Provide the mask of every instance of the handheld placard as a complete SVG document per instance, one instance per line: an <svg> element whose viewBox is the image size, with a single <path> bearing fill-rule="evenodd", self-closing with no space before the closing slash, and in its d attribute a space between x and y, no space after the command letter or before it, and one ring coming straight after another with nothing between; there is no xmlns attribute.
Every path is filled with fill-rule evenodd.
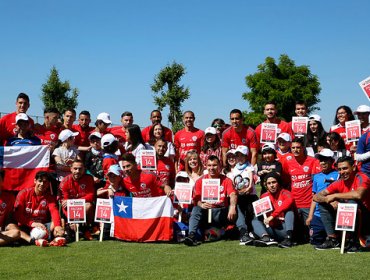
<svg viewBox="0 0 370 280"><path fill-rule="evenodd" d="M342 255L344 253L344 249L346 236L346 231L354 231L355 229L355 225L357 210L357 204L353 203L338 203L338 206L336 220L336 224L335 229L339 231L343 231L342 236L341 249L340 251Z"/></svg>

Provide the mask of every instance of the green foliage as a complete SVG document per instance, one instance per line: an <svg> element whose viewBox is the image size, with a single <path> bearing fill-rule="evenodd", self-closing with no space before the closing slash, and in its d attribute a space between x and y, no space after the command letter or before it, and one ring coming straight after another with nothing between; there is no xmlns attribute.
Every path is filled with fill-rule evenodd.
<svg viewBox="0 0 370 280"><path fill-rule="evenodd" d="M54 66L50 71L50 75L46 83L42 85L42 94L41 99L43 102L45 108L57 108L61 113L67 108L71 108L75 109L78 104L78 100L77 100L79 93L78 89L76 88L71 89L71 87L68 81L63 82L59 79L59 75L57 70Z"/></svg>
<svg viewBox="0 0 370 280"><path fill-rule="evenodd" d="M190 97L189 89L184 87L183 85L178 85L182 77L186 72L184 66L173 61L173 63L160 70L159 74L154 78L154 82L151 86L151 88L154 93L154 104L158 106L158 110L161 110L167 106L169 107L169 111L168 120L172 126L172 130L174 133L183 128L182 119L182 115L181 106L184 101Z"/></svg>
<svg viewBox="0 0 370 280"><path fill-rule="evenodd" d="M268 101L274 101L277 105L278 115L287 121L291 121L291 117L295 115L295 101L300 100L304 101L307 105L309 112L320 109L314 105L320 102L319 95L321 90L319 81L317 76L311 73L309 67L304 65L300 66L296 66L294 61L290 59L286 54L280 56L278 65L272 57L266 57L265 63L258 66L258 71L254 74L246 76L246 84L251 90L243 94L243 98L249 102L250 107L254 113L249 113L245 115L246 121L250 124L258 125L264 118L263 114L264 104Z"/></svg>

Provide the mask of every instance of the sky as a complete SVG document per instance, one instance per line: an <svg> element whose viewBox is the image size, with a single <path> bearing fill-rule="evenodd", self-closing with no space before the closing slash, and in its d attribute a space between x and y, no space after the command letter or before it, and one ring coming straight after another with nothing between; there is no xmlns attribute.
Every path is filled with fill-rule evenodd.
<svg viewBox="0 0 370 280"><path fill-rule="evenodd" d="M368 12L370 8L370 1L327 0L295 1L252 1L246 0L224 1L210 0L196 1L152 0L120 1L24 0L10 1L0 0L0 112L14 112L15 100L19 92L26 92L31 99L30 115L42 115L41 88L46 81L52 67L56 67L62 81L67 80L80 91L77 111L90 110L94 122L99 112L109 112L113 122L119 124L121 112L133 111L135 123L141 126L149 125L149 114L155 107L150 87L156 74L163 68L174 61L185 65L186 73L180 83L190 88L190 98L183 103L182 109L195 111L196 118L195 125L202 129L208 127L214 118L221 117L228 123L230 109L250 110L247 101L242 99L242 94L248 90L245 81L245 77L256 72L258 65L263 63L268 56L277 60L281 54L287 54L298 65L308 65L312 73L318 76L321 86L319 110L315 113L322 115L324 127L328 130L332 124L337 106L348 104L354 111L360 104L370 104L358 83L370 75L370 44ZM168 125L166 116L169 110L163 110L163 124Z"/></svg>

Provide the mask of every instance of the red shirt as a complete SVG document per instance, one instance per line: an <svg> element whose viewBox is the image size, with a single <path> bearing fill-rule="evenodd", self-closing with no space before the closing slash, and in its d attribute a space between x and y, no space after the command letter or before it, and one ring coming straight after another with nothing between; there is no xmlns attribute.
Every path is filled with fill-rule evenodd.
<svg viewBox="0 0 370 280"><path fill-rule="evenodd" d="M338 193L344 193L357 190L360 187L368 189L365 195L362 200L362 202L367 209L370 210L370 190L369 192L370 185L370 181L369 177L365 174L361 172L357 172L356 175L349 179L344 181L343 179L336 181L329 185L326 189L327 190L329 194Z"/></svg>
<svg viewBox="0 0 370 280"><path fill-rule="evenodd" d="M14 195L8 192L3 191L0 196L0 228L5 229L4 228L5 226L8 218L13 209L15 199Z"/></svg>
<svg viewBox="0 0 370 280"><path fill-rule="evenodd" d="M48 193L41 195L36 195L34 186L23 190L18 193L15 203L14 208L14 212L15 218L19 225L31 227L32 222L36 222L44 224L52 221L55 226L61 226L61 221L56 200L53 196Z"/></svg>
<svg viewBox="0 0 370 280"><path fill-rule="evenodd" d="M90 175L85 174L77 181L73 179L72 174L70 174L63 178L63 179L60 184L60 188L62 193L62 198L63 200L72 199L85 199L86 202L88 202L92 203L94 200L95 189L94 188L94 181L92 176Z"/></svg>
<svg viewBox="0 0 370 280"><path fill-rule="evenodd" d="M45 125L40 125L42 126L38 126L36 130L35 128L35 136L39 137L42 145L49 145L54 144L58 142L58 136L61 130L61 129L55 126L54 127L46 128Z"/></svg>
<svg viewBox="0 0 370 280"><path fill-rule="evenodd" d="M278 120L278 121L274 123L278 124L278 128L277 135L284 132L290 134L290 135L292 139L294 138L294 134L292 129L290 125L286 122L282 120ZM260 143L261 133L262 124L260 124L256 127L255 131L257 138L258 143ZM263 122L267 124L267 120Z"/></svg>
<svg viewBox="0 0 370 280"><path fill-rule="evenodd" d="M79 132L79 135L76 136L75 141L75 145L78 146L88 147L90 146L90 142L88 138L91 133L96 129L93 127L82 128L79 124L75 124L72 126L72 130L75 131Z"/></svg>
<svg viewBox="0 0 370 280"><path fill-rule="evenodd" d="M347 137L345 127L340 125L341 124L338 124L331 127L329 132L335 132L339 134L344 141L346 148L349 152L351 146L354 144L351 142L347 143Z"/></svg>
<svg viewBox="0 0 370 280"><path fill-rule="evenodd" d="M232 181L224 175L220 175L219 177L220 181L220 202L212 204L212 208L217 208L228 207L229 203L228 198L232 193L236 193L235 189L234 189ZM201 201L202 193L202 187L203 183L202 179L211 179L208 174L201 176L196 182L195 185L195 192L193 196L193 201L196 206L199 200L200 201Z"/></svg>
<svg viewBox="0 0 370 280"><path fill-rule="evenodd" d="M161 187L163 183L159 179L154 173L146 171L139 170L140 174L138 179L133 181L128 176L123 179L123 186L135 197L154 197L163 195L165 193Z"/></svg>
<svg viewBox="0 0 370 280"><path fill-rule="evenodd" d="M16 121L15 121L17 113L13 112L4 116L0 119L0 144L4 145L6 140L17 135L16 125ZM29 117L30 125L33 129L34 123L33 119Z"/></svg>
<svg viewBox="0 0 370 280"><path fill-rule="evenodd" d="M239 145L247 146L249 149L254 148L258 149L259 145L257 141L256 133L255 132L251 127L243 126L242 131L240 132L236 132L234 127L231 126L224 131L222 135L222 147L224 147L230 149L236 149Z"/></svg>
<svg viewBox="0 0 370 280"><path fill-rule="evenodd" d="M169 142L173 142L172 130L162 125L163 127L164 132L163 130L164 139ZM150 130L153 125L152 125L145 127L142 131L142 135L144 142L149 142L150 138Z"/></svg>
<svg viewBox="0 0 370 280"><path fill-rule="evenodd" d="M122 126L115 126L117 127L113 127L110 129L110 133L112 134L118 139L119 143L124 144L126 141L126 136L125 131L124 131Z"/></svg>
<svg viewBox="0 0 370 280"><path fill-rule="evenodd" d="M204 131L203 131L199 129L195 128L191 131L187 131L184 129L181 130L176 133L174 139L174 143L176 150L176 160L180 161L180 162L183 166L184 162L184 160L188 151L193 150L197 151L198 154L200 154L202 145L204 140ZM180 168L182 171L182 166Z"/></svg>
<svg viewBox="0 0 370 280"><path fill-rule="evenodd" d="M270 199L271 203L273 207L273 211L268 213L267 212L267 216L272 216L275 218L283 218L285 217L285 213L290 210L293 210L294 202L292 195L290 191L283 189L281 189L272 195L269 191L261 195L261 198L267 197L267 195Z"/></svg>
<svg viewBox="0 0 370 280"><path fill-rule="evenodd" d="M289 176L291 183L291 193L293 197L298 208L310 208L312 200L312 184L313 174L319 173L321 170L318 160L312 157L307 156L304 162L300 165L296 160L294 156L292 157L287 157L285 161L282 162L283 168L283 172Z"/></svg>
<svg viewBox="0 0 370 280"><path fill-rule="evenodd" d="M174 187L175 177L176 173L175 168L175 166L172 160L166 157L160 159L157 158L157 170L154 171L164 186L166 184L172 187Z"/></svg>

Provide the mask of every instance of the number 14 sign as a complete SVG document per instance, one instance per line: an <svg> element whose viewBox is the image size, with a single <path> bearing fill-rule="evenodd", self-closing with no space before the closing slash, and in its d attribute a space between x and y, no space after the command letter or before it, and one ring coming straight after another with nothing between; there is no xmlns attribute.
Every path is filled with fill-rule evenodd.
<svg viewBox="0 0 370 280"><path fill-rule="evenodd" d="M355 229L355 225L357 209L357 204L353 203L338 203L338 207L336 221L336 225L335 229L337 230L344 231L354 231Z"/></svg>
<svg viewBox="0 0 370 280"><path fill-rule="evenodd" d="M140 166L142 170L155 170L157 169L156 156L155 150L141 150L140 159L141 157L140 165L142 166Z"/></svg>
<svg viewBox="0 0 370 280"><path fill-rule="evenodd" d="M85 223L86 221L86 212L85 199L71 199L67 200L67 215L68 223Z"/></svg>
<svg viewBox="0 0 370 280"><path fill-rule="evenodd" d="M216 203L220 201L220 179L202 179L202 194L201 201L204 202L212 203Z"/></svg>
<svg viewBox="0 0 370 280"><path fill-rule="evenodd" d="M109 223L113 222L111 221L112 217L112 207L111 200L109 199L102 199L98 198L97 201L96 205L95 218L95 222Z"/></svg>

